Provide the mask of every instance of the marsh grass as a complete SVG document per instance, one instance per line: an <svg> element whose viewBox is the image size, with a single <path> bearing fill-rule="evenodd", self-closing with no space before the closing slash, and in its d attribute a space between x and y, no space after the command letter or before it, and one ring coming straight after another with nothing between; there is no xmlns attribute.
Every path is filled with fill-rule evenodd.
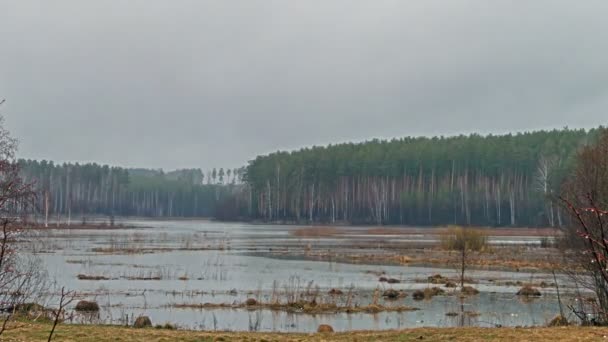
<svg viewBox="0 0 608 342"><path fill-rule="evenodd" d="M334 236L341 233L340 230L334 227L305 227L303 228L299 228L292 231L291 234L298 237L329 237Z"/></svg>
<svg viewBox="0 0 608 342"><path fill-rule="evenodd" d="M390 306L378 305L373 304L362 306L354 306L350 307L327 303L318 304L302 301L303 302L273 304L265 303L247 304L249 303L229 304L225 303L219 304L210 303L198 304L182 303L184 304L171 304L167 307L178 309L196 309L201 310L224 309L237 309L258 310L262 309L274 311L283 311L291 313L314 314L355 313L366 313L373 314L383 312L397 312L416 311L420 309L401 305Z"/></svg>

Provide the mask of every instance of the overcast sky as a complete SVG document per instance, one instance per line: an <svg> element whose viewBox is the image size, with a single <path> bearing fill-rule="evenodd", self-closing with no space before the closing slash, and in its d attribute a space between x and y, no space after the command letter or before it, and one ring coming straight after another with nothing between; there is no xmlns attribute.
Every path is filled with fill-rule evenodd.
<svg viewBox="0 0 608 342"><path fill-rule="evenodd" d="M172 169L187 167L238 167L259 154L311 145L413 135L449 135L474 132L493 133L565 127L593 127L608 122L608 1L510 0L409 0L291 0L216 0L139 0L55 1L0 0L0 97L7 101L0 109L12 134L20 139L19 157L65 161L94 161L116 165Z"/></svg>

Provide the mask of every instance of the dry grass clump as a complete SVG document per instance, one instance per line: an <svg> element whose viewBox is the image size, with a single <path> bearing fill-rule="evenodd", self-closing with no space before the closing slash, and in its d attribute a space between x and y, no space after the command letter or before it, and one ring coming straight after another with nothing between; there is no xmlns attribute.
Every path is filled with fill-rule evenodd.
<svg viewBox="0 0 608 342"><path fill-rule="evenodd" d="M442 295L444 295L446 291L438 287L433 287L431 288L427 288L424 290L425 298L429 299L435 296Z"/></svg>
<svg viewBox="0 0 608 342"><path fill-rule="evenodd" d="M100 308L97 302L91 301L85 301L83 300L78 302L75 308L76 311L87 312L97 312L101 309Z"/></svg>
<svg viewBox="0 0 608 342"><path fill-rule="evenodd" d="M304 228L299 228L292 231L291 230L291 234L298 237L330 237L339 234L339 230L333 227L302 227Z"/></svg>
<svg viewBox="0 0 608 342"><path fill-rule="evenodd" d="M159 276L130 276L126 277L123 277L123 279L130 280L149 281L154 280L156 280L154 281L163 279Z"/></svg>
<svg viewBox="0 0 608 342"><path fill-rule="evenodd" d="M412 258L406 255L398 255L400 256L395 256L394 259L401 264L408 264L412 262L413 260Z"/></svg>
<svg viewBox="0 0 608 342"><path fill-rule="evenodd" d="M449 281L449 279L439 274L436 274L428 277L428 282L432 284L444 284Z"/></svg>
<svg viewBox="0 0 608 342"><path fill-rule="evenodd" d="M550 327L557 327L568 326L569 324L568 320L563 316L562 315L558 315L550 321L548 325Z"/></svg>
<svg viewBox="0 0 608 342"><path fill-rule="evenodd" d="M394 278L390 278L383 276L382 275L379 279L379 282L385 282L391 284L397 284L402 282L398 279Z"/></svg>
<svg viewBox="0 0 608 342"><path fill-rule="evenodd" d="M168 306L179 309L224 309L228 308L235 309L266 309L276 311L283 311L292 313L313 314L353 313L368 313L391 312L401 312L418 310L419 309L407 306L384 306L375 304L371 304L366 306L339 306L333 303L321 304L308 302L304 301L291 303L261 303L256 301L256 304L247 305L247 303L237 304L215 304L211 303L199 304L173 304Z"/></svg>
<svg viewBox="0 0 608 342"><path fill-rule="evenodd" d="M450 227L440 235L440 240L442 248L446 250L460 250L464 249L474 251L486 251L488 248L488 239L487 234L484 230L459 227Z"/></svg>
<svg viewBox="0 0 608 342"><path fill-rule="evenodd" d="M15 317L19 317L21 319L38 319L36 320L52 319L54 313L52 309L48 309L41 305L36 303L24 303L16 305L12 308L9 308L10 311L14 311Z"/></svg>
<svg viewBox="0 0 608 342"><path fill-rule="evenodd" d="M407 297L407 294L403 291L398 291L393 289L389 289L385 291L384 291L382 295L385 299L393 300Z"/></svg>
<svg viewBox="0 0 608 342"><path fill-rule="evenodd" d="M43 306L39 304L35 303L24 303L16 305L13 309L17 313L24 313L37 312L46 311L47 309Z"/></svg>
<svg viewBox="0 0 608 342"><path fill-rule="evenodd" d="M471 295L475 295L479 294L479 290L478 290L471 286L464 286L461 290L460 294L469 296Z"/></svg>
<svg viewBox="0 0 608 342"><path fill-rule="evenodd" d="M444 290L438 287L433 287L431 288L427 288L423 290L417 290L413 292L412 296L414 300L432 299L435 296L442 295L446 294Z"/></svg>
<svg viewBox="0 0 608 342"><path fill-rule="evenodd" d="M538 297L542 296L541 292L537 289L531 286L527 285L525 286L523 286L517 293L518 296L533 297Z"/></svg>
<svg viewBox="0 0 608 342"><path fill-rule="evenodd" d="M170 323L166 323L162 325L158 324L155 327L155 329L175 330L177 330L177 326L174 325Z"/></svg>
<svg viewBox="0 0 608 342"><path fill-rule="evenodd" d="M152 323L149 317L147 316L139 316L134 323L134 328L143 328L152 327Z"/></svg>
<svg viewBox="0 0 608 342"><path fill-rule="evenodd" d="M319 326L317 330L318 333L333 333L334 331L333 327L329 325L323 324Z"/></svg>
<svg viewBox="0 0 608 342"><path fill-rule="evenodd" d="M451 281L447 281L444 286L447 288L456 288L458 286L455 282Z"/></svg>
<svg viewBox="0 0 608 342"><path fill-rule="evenodd" d="M109 280L111 279L104 276L96 276L92 275L78 274L77 277L80 280L93 280L97 281L104 280Z"/></svg>
<svg viewBox="0 0 608 342"><path fill-rule="evenodd" d="M413 292L412 297L415 300L423 300L425 298L425 294L423 290L417 290Z"/></svg>

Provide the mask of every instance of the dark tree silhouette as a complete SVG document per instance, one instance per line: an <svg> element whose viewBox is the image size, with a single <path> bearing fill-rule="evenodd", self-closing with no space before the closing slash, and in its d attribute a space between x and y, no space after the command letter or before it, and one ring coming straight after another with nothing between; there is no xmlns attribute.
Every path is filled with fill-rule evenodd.
<svg viewBox="0 0 608 342"><path fill-rule="evenodd" d="M598 301L591 304L592 318L590 319L588 310L583 307L571 308L584 323L608 323L608 212L605 208L608 208L608 131L603 131L596 144L584 147L578 154L577 165L572 175L565 184L563 193L560 198L571 216L571 221L565 232L566 241L570 242L568 246L573 252L568 260L574 264L573 269L584 269L583 277L575 277L577 281L594 291ZM571 274L576 275L576 271Z"/></svg>

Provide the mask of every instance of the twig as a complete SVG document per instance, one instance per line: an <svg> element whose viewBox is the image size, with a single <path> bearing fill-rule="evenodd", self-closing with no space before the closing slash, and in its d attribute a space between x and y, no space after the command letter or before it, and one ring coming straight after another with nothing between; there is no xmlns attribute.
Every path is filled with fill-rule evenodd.
<svg viewBox="0 0 608 342"><path fill-rule="evenodd" d="M75 292L65 290L65 287L62 287L61 291L61 295L58 310L56 310L52 329L49 335L48 342L51 342L55 329L59 322L59 319L66 306L70 304L74 299L75 298L74 293Z"/></svg>

